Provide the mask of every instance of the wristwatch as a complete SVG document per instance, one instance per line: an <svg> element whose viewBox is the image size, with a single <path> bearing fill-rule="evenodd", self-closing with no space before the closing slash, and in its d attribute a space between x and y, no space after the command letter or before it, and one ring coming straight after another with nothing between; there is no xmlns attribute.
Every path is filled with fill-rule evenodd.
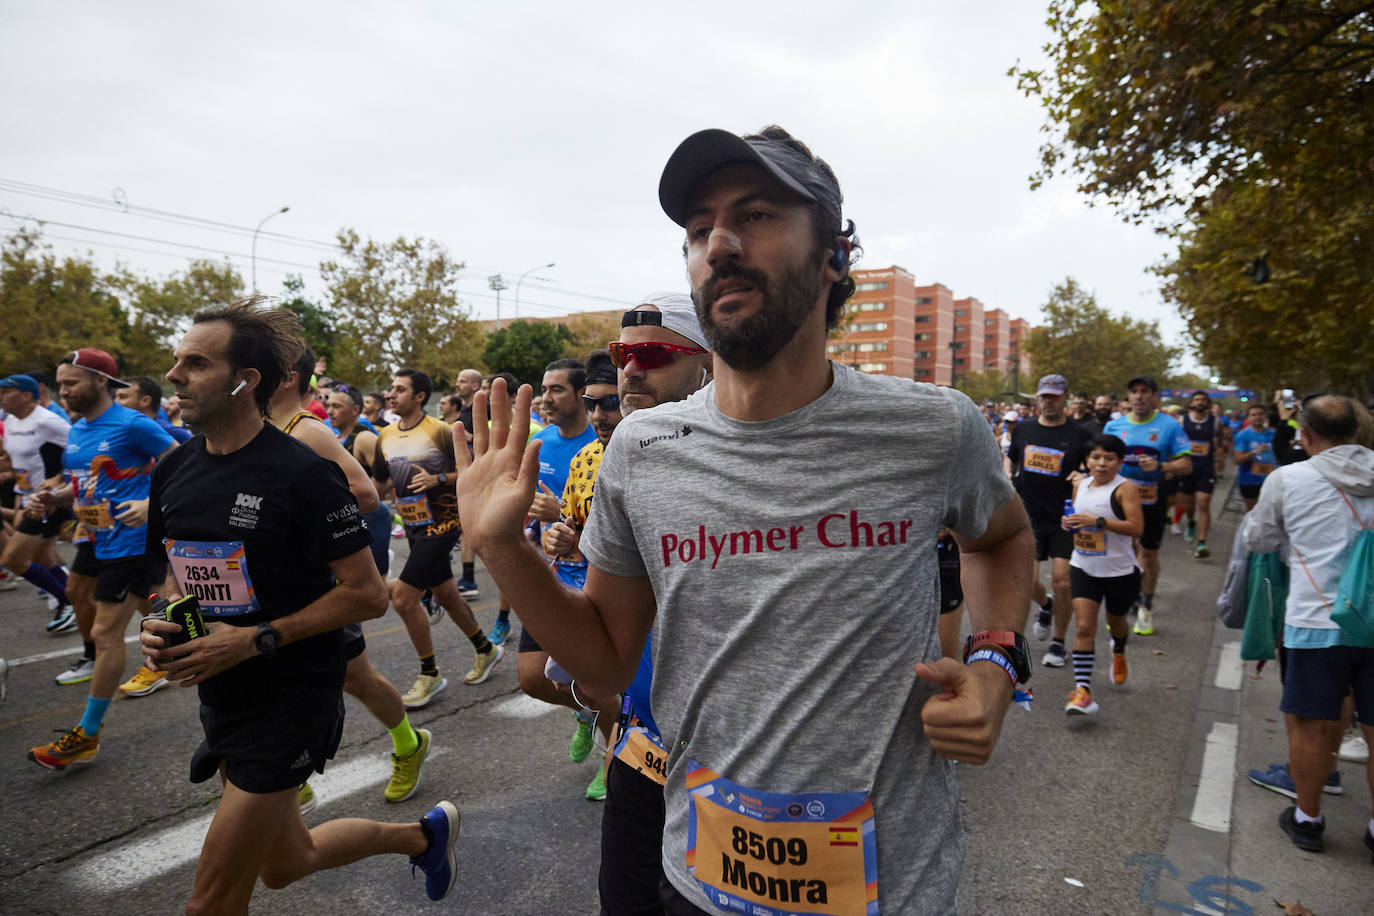
<svg viewBox="0 0 1374 916"><path fill-rule="evenodd" d="M280 633L270 624L264 623L258 625L257 632L254 637L254 644L262 656L269 659L274 658L281 643Z"/></svg>
<svg viewBox="0 0 1374 916"><path fill-rule="evenodd" d="M1007 630L987 630L968 636L963 655L965 662L974 650L980 648L995 649L1005 655L1015 669L1017 683L1025 684L1030 678L1032 673L1028 641L1022 634Z"/></svg>
<svg viewBox="0 0 1374 916"><path fill-rule="evenodd" d="M446 472L440 472L437 476L438 481L441 486L447 484L449 478Z"/></svg>
<svg viewBox="0 0 1374 916"><path fill-rule="evenodd" d="M1105 530L1106 523L1106 519L1102 516L1098 516L1095 520L1095 524L1097 528Z"/></svg>

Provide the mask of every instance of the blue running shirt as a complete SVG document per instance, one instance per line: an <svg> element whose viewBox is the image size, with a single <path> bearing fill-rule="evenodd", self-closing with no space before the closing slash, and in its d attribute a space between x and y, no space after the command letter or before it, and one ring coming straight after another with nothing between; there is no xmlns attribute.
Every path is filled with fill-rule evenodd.
<svg viewBox="0 0 1374 916"><path fill-rule="evenodd" d="M1239 484L1250 486L1261 485L1266 477L1274 470L1277 460L1272 445L1275 435L1275 430L1271 426L1260 431L1248 426L1235 434L1234 449L1238 452L1256 452L1250 460L1240 464L1237 479Z"/></svg>
<svg viewBox="0 0 1374 916"><path fill-rule="evenodd" d="M1191 454L1191 444L1182 426L1175 420L1156 411L1149 420L1142 423L1135 421L1129 413L1110 421L1103 430L1104 434L1115 435L1122 439L1126 446L1126 455L1121 474L1134 481L1140 487L1143 505L1153 505L1159 501L1159 487L1164 479L1164 472L1160 469L1150 472L1143 471L1138 465L1142 457L1151 457L1162 463Z"/></svg>
<svg viewBox="0 0 1374 916"><path fill-rule="evenodd" d="M143 527L131 528L115 519L124 501L148 499L154 459L176 443L152 418L121 405L114 404L92 422L82 417L71 427L64 455L64 468L75 489L76 502L73 508L83 525L94 537L95 553L99 560L145 554L145 533Z"/></svg>

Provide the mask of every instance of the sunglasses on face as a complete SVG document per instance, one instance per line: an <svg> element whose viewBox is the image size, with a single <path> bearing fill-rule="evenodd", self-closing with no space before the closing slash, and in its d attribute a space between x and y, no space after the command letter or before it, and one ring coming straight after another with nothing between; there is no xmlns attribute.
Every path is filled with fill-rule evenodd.
<svg viewBox="0 0 1374 916"><path fill-rule="evenodd" d="M608 346L612 363L619 369L623 369L632 358L646 371L663 367L670 364L678 354L700 354L708 352L701 347L690 347L662 342L648 342L628 344L613 340Z"/></svg>
<svg viewBox="0 0 1374 916"><path fill-rule="evenodd" d="M606 413L618 411L620 408L620 398L618 394L609 394L598 397L583 394L582 398L587 412L593 412L598 406Z"/></svg>

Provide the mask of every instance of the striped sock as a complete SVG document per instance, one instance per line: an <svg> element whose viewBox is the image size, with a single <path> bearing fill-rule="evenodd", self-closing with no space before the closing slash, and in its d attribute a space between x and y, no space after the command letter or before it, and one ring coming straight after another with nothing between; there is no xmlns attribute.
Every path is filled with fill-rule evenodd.
<svg viewBox="0 0 1374 916"><path fill-rule="evenodd" d="M1084 652L1075 650L1072 654L1075 681L1077 685L1089 690L1091 689L1091 679L1095 656L1095 652L1091 650Z"/></svg>

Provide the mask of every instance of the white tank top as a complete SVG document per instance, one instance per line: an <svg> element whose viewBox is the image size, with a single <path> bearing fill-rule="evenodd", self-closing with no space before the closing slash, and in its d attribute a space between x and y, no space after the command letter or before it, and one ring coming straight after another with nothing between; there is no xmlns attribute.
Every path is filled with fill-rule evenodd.
<svg viewBox="0 0 1374 916"><path fill-rule="evenodd" d="M1097 578L1111 578L1127 575L1137 569L1132 537L1092 526L1074 530L1074 549L1070 564ZM1078 486L1074 503L1075 513L1120 520L1111 505L1111 496L1127 478L1119 474L1106 485L1094 486L1091 477L1084 479Z"/></svg>

